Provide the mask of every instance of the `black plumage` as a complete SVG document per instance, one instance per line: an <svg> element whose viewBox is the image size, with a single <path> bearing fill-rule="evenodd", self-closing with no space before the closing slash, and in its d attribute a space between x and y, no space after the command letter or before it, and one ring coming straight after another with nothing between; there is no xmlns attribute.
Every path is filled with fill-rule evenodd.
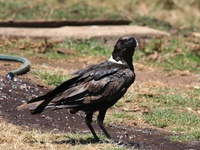
<svg viewBox="0 0 200 150"><path fill-rule="evenodd" d="M75 72L71 74L73 77L45 95L35 98L27 102L28 103L21 106L20 105L20 109L26 108L30 108L32 110L32 114L36 114L40 113L45 110L52 110L61 109L65 108L70 110L71 113L75 113L82 109L86 114L85 120L87 125L91 131L96 141L100 141L93 128L91 124L92 122L92 117L94 112L99 111L97 122L100 127L105 134L107 138L111 141L111 137L107 132L103 125L103 122L107 109L116 103L125 93L130 85L134 82L135 78L134 68L132 64L132 57L134 53L135 49L137 45L137 40L133 37L121 37L117 42L115 46L111 56L108 60L96 65L91 66L79 71Z"/></svg>

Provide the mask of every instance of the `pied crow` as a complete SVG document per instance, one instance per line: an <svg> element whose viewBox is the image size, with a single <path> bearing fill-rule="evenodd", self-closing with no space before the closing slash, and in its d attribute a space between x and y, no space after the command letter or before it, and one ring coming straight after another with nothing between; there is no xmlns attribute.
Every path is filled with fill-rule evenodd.
<svg viewBox="0 0 200 150"><path fill-rule="evenodd" d="M38 114L45 110L69 109L70 113L75 113L81 110L86 113L85 121L87 125L91 131L96 141L99 142L100 140L96 134L91 124L92 122L92 117L94 112L98 111L97 122L100 127L106 136L110 140L108 141L113 141L103 125L103 122L107 109L115 104L125 93L131 84L134 82L135 78L134 68L132 64L132 59L135 49L138 44L137 40L133 37L124 36L119 39L114 47L111 57L107 60L99 64L91 66L79 71L77 71L71 74L73 77L60 85L53 90L42 96L35 98L20 106L19 109L28 108L32 110L31 114Z"/></svg>

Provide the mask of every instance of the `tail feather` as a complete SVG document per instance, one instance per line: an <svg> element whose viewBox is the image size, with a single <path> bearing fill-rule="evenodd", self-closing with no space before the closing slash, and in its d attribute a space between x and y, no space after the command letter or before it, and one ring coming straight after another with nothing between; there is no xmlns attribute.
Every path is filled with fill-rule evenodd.
<svg viewBox="0 0 200 150"><path fill-rule="evenodd" d="M31 103L27 103L23 104L18 107L18 111L19 109L20 111L26 109L33 110L39 106L37 105L39 105L44 101L38 101L40 102Z"/></svg>
<svg viewBox="0 0 200 150"><path fill-rule="evenodd" d="M45 94L45 95L34 98L27 102L27 104L30 103L34 103L39 101L44 100L46 99L48 95L47 94L49 93Z"/></svg>
<svg viewBox="0 0 200 150"><path fill-rule="evenodd" d="M42 112L45 108L51 101L53 98L49 98L43 99L44 96L40 96L42 97L38 97L34 99L33 98L33 102L32 99L30 103L30 101L26 103L21 105L21 106L18 107L18 110L28 109L32 111L31 114L37 114Z"/></svg>
<svg viewBox="0 0 200 150"><path fill-rule="evenodd" d="M48 99L50 97L54 97L60 93L61 93L68 89L70 85L72 85L79 77L80 76L76 76L72 78L73 79L68 80L57 87L53 90L49 92L42 96L40 96L29 101L26 103L32 103L43 100Z"/></svg>
<svg viewBox="0 0 200 150"><path fill-rule="evenodd" d="M41 103L37 106L38 107L34 109L31 113L32 114L36 114L41 113L50 102L53 98L50 98L46 99Z"/></svg>
<svg viewBox="0 0 200 150"><path fill-rule="evenodd" d="M73 84L79 77L80 76L76 76L71 79L63 83L59 86L53 90L42 96L40 96L29 101L27 103L20 106L19 106L18 110L20 110L27 109L32 110L31 114L37 114L42 112L45 108L56 96L57 95L63 92L69 88L69 86Z"/></svg>

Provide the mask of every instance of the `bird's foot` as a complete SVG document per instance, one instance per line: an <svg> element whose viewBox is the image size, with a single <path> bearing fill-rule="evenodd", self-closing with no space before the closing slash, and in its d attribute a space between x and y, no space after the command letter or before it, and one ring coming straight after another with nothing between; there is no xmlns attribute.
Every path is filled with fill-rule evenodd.
<svg viewBox="0 0 200 150"><path fill-rule="evenodd" d="M97 139L93 138L95 139L91 138L89 138L87 139L88 143L93 143L106 144L110 143L114 144L118 143L118 142L111 139L108 139L108 141L100 140L101 139Z"/></svg>
<svg viewBox="0 0 200 150"><path fill-rule="evenodd" d="M87 139L88 143L102 143L104 142L99 139L94 139L96 138L92 139L94 138L89 138Z"/></svg>
<svg viewBox="0 0 200 150"><path fill-rule="evenodd" d="M127 144L119 141L119 142L114 145L116 145L121 147L132 148L139 148L141 146L139 144L135 143L127 143Z"/></svg>
<svg viewBox="0 0 200 150"><path fill-rule="evenodd" d="M133 148L140 147L140 145L136 143L125 143L121 141L123 140L115 141L113 139L109 139L109 143L111 143L117 146L122 147Z"/></svg>

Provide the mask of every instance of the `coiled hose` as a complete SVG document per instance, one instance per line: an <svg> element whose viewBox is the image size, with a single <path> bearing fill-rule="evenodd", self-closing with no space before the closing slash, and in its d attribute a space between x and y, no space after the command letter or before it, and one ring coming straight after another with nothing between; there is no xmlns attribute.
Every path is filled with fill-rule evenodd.
<svg viewBox="0 0 200 150"><path fill-rule="evenodd" d="M23 64L24 65L19 68L13 71L9 72L6 76L6 78L13 80L11 79L13 79L15 75L19 75L23 74L29 70L30 66L30 61L28 59L21 57L16 56L4 55L0 55L0 60L6 60L10 61L8 60L22 62Z"/></svg>

